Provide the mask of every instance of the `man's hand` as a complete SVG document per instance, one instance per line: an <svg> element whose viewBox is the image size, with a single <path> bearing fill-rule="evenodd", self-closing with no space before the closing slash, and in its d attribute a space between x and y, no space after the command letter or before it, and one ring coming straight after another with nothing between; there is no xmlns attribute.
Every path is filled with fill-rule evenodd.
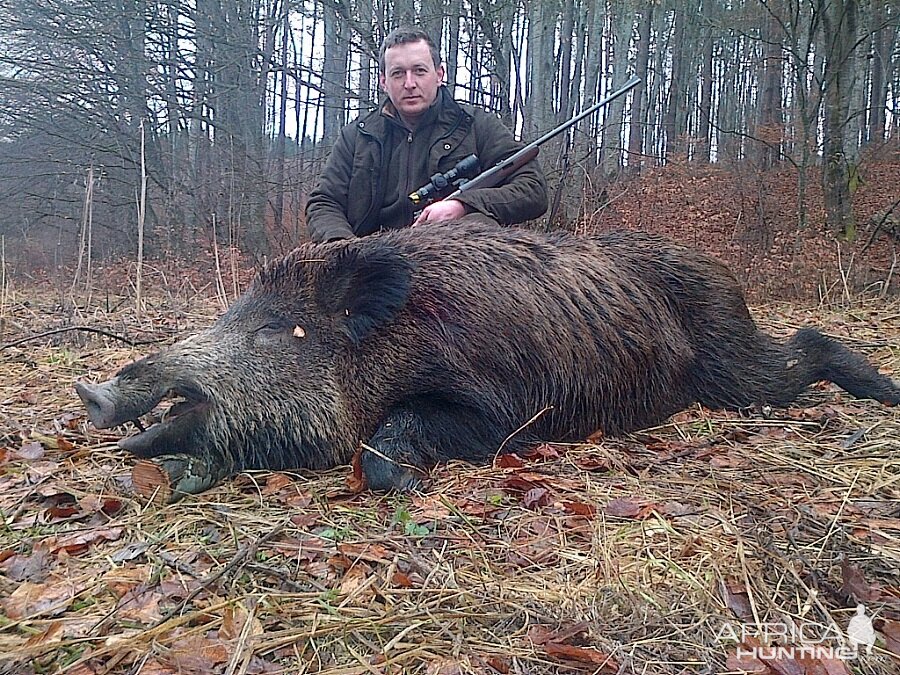
<svg viewBox="0 0 900 675"><path fill-rule="evenodd" d="M442 200L434 203L426 207L412 225L415 226L427 222L432 222L452 220L460 218L468 213L466 205L457 200Z"/></svg>

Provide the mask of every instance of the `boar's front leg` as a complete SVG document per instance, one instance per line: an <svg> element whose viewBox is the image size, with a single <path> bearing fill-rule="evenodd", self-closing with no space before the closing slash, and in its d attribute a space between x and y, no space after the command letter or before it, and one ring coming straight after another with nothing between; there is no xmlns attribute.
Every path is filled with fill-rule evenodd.
<svg viewBox="0 0 900 675"><path fill-rule="evenodd" d="M497 423L479 411L438 398L423 398L408 401L390 411L374 435L364 447L361 457L361 467L369 488L376 491L408 491L422 488L426 471L439 462L454 459L483 462L495 454L507 436Z"/></svg>

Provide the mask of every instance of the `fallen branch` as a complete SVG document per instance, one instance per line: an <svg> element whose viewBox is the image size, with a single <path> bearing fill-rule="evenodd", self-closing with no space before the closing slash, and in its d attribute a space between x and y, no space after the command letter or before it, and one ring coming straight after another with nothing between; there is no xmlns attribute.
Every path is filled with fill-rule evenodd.
<svg viewBox="0 0 900 675"><path fill-rule="evenodd" d="M80 331L93 333L121 341L131 346L136 346L155 343L159 340L138 341L134 341L126 337L98 328L86 326L72 326L47 331L37 334L18 339L0 346L0 351L31 341L40 339L54 335L72 331Z"/></svg>
<svg viewBox="0 0 900 675"><path fill-rule="evenodd" d="M168 611L152 625L151 629L161 626L180 613L200 594L222 578L235 573L247 563L256 557L256 553L260 546L272 539L283 531L288 521L283 521L268 532L256 538L248 544L240 548L228 563L218 570L210 574L179 603Z"/></svg>
<svg viewBox="0 0 900 675"><path fill-rule="evenodd" d="M882 228L891 216L894 211L900 204L900 199L898 199L885 211L862 250L861 253L865 253L871 246Z"/></svg>

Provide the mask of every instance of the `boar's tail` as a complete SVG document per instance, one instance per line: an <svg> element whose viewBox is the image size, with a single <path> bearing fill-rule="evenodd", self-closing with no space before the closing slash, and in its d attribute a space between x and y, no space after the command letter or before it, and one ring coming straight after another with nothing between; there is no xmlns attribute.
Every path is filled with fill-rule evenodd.
<svg viewBox="0 0 900 675"><path fill-rule="evenodd" d="M824 380L832 382L856 397L873 399L888 405L900 405L900 387L889 377L880 373L864 356L849 349L844 345L812 328L805 328L798 331L788 342L786 346L789 352L794 353L801 362L801 371L806 371L808 381L802 387L820 380Z"/></svg>

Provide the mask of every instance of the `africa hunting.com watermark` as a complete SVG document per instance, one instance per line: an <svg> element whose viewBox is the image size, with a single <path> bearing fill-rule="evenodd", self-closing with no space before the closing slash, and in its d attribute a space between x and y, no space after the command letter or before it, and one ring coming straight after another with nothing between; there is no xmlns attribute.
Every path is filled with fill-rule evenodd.
<svg viewBox="0 0 900 675"><path fill-rule="evenodd" d="M749 624L724 624L717 633L717 642L736 644L735 656L739 659L777 660L784 659L853 660L860 656L860 647L864 647L867 653L871 653L875 640L875 632L871 618L866 613L866 607L860 603L849 623L845 634L836 626L792 621Z"/></svg>

